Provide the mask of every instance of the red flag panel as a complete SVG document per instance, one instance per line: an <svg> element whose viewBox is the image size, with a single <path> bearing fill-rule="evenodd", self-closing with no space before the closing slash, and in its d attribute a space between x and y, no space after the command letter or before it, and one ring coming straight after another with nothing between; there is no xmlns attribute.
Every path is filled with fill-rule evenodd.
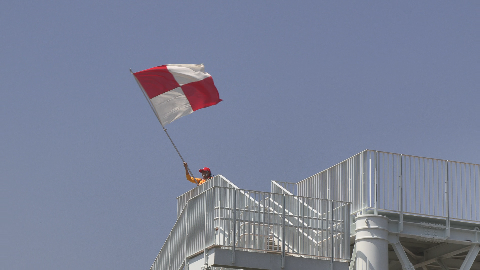
<svg viewBox="0 0 480 270"><path fill-rule="evenodd" d="M214 84L212 77L204 78L203 80L182 85L182 89L185 95L189 101L193 111L214 105L222 101L219 97L218 91Z"/></svg>
<svg viewBox="0 0 480 270"><path fill-rule="evenodd" d="M174 89L180 86L173 76L169 71L165 65L164 65L133 73L138 80L147 94L150 99L166 92Z"/></svg>

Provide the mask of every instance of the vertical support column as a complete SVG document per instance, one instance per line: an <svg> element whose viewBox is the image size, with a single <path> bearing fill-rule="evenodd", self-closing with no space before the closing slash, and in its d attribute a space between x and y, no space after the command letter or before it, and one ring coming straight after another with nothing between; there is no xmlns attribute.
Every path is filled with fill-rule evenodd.
<svg viewBox="0 0 480 270"><path fill-rule="evenodd" d="M356 218L356 238L355 242L356 252L356 270L383 270L388 269L388 222L387 218L379 215L363 215Z"/></svg>

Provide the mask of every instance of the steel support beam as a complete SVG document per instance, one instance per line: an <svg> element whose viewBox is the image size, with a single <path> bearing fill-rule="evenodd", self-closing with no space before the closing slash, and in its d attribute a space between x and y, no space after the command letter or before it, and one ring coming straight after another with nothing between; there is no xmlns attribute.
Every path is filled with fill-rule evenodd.
<svg viewBox="0 0 480 270"><path fill-rule="evenodd" d="M471 249L469 246L465 247L465 246L460 248L459 249L457 245L454 245L452 249L454 249L453 251L448 249L447 247L451 245L446 244L445 245L441 245L430 250L434 250L434 252L429 253L427 249L426 254L426 256L424 261L414 265L415 268L422 267L437 262L437 259L442 258L449 258L456 255L463 253ZM443 249L443 253L439 251Z"/></svg>
<svg viewBox="0 0 480 270"><path fill-rule="evenodd" d="M441 260L440 258L436 260L436 263L440 266L441 270L449 270L449 268L443 263L442 258Z"/></svg>
<svg viewBox="0 0 480 270"><path fill-rule="evenodd" d="M452 243L464 245L470 245L473 243L478 243L479 239L480 232L476 230L472 230L450 227L450 235L448 238L446 230L445 225L431 223L419 222L410 222L403 221L403 230L401 233L398 229L398 225L399 221L393 220L389 220L388 229L390 233L396 234L400 237L407 237L411 238L422 239L426 241L436 241L448 243Z"/></svg>
<svg viewBox="0 0 480 270"><path fill-rule="evenodd" d="M460 269L461 270L467 270L471 269L472 266L474 261L480 250L480 245L473 245L470 249Z"/></svg>
<svg viewBox="0 0 480 270"><path fill-rule="evenodd" d="M460 259L452 258L448 258L446 259L442 259L442 261L446 267L447 266L450 269L460 269L461 266L464 262L464 260ZM470 268L472 270L480 269L480 262L476 262L475 260Z"/></svg>
<svg viewBox="0 0 480 270"><path fill-rule="evenodd" d="M424 260L427 261L438 258L449 258L451 257L467 251L470 250L470 246L461 245L455 244L443 243L429 249L425 250L424 255Z"/></svg>
<svg viewBox="0 0 480 270"><path fill-rule="evenodd" d="M415 268L410 261L403 247L400 242L398 235L396 235L390 234L388 238L388 239L394 250L402 266L402 269L407 270L414 270Z"/></svg>

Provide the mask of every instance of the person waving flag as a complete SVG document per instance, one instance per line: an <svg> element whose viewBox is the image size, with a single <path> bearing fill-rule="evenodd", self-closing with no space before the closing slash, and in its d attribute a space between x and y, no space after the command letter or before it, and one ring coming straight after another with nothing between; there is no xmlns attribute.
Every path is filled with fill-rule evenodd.
<svg viewBox="0 0 480 270"><path fill-rule="evenodd" d="M155 67L134 73L130 70L164 130L181 159L187 169L187 165L167 131L165 126L178 119L200 109L215 105L222 101L212 79L211 75L205 72L203 64L168 64ZM200 183L194 178L198 184Z"/></svg>

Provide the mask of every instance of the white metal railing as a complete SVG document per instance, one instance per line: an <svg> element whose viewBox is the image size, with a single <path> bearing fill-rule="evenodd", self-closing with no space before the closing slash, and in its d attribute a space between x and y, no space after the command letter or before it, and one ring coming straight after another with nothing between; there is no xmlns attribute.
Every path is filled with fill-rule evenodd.
<svg viewBox="0 0 480 270"><path fill-rule="evenodd" d="M475 164L400 154L371 150L366 150L340 163L297 183L298 195L310 197L321 198L352 202L352 213L370 209L376 211L386 211L433 217L446 218L448 227L451 219L459 221L474 222L480 222L480 164Z"/></svg>
<svg viewBox="0 0 480 270"><path fill-rule="evenodd" d="M210 247L217 246L232 250L232 260L233 262L236 250L259 252L277 252L281 254L283 263L285 255L295 254L304 257L344 261L348 261L350 256L350 227L350 203L334 201L316 198L305 198L297 196L264 192L243 190L234 188L214 186L190 199L179 216L175 225L151 267L152 270L169 269L179 269L188 264L188 258L206 251ZM314 205L316 211L312 212L310 205Z"/></svg>

